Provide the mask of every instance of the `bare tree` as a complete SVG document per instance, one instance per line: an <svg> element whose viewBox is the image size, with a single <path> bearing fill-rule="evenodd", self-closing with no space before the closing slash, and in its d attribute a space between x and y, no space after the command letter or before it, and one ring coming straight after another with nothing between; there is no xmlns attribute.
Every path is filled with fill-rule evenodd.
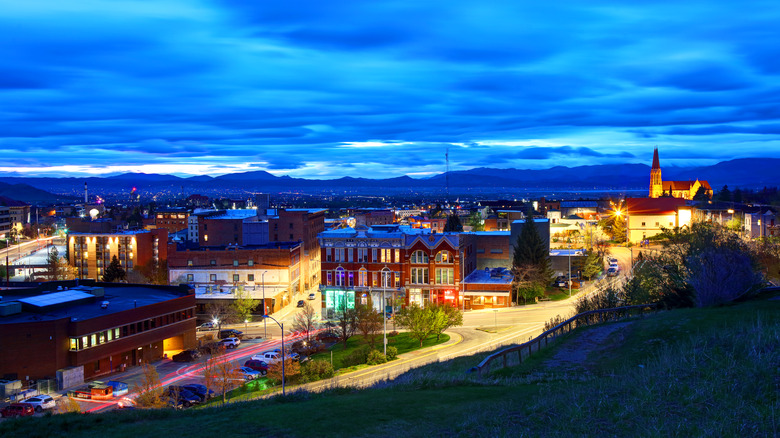
<svg viewBox="0 0 780 438"><path fill-rule="evenodd" d="M319 320L319 315L311 304L307 302L304 306L302 310L295 314L293 321L293 329L297 331L305 333L308 341L310 338L310 334L315 328L316 324Z"/></svg>
<svg viewBox="0 0 780 438"><path fill-rule="evenodd" d="M217 329L221 331L222 324L234 322L236 318L235 308L229 303L223 300L216 300L206 305L206 313L210 315L212 319L217 321Z"/></svg>
<svg viewBox="0 0 780 438"><path fill-rule="evenodd" d="M357 313L355 309L349 309L345 308L343 311L339 312L336 326L338 334L345 348L347 347L347 341L356 333L357 319Z"/></svg>
<svg viewBox="0 0 780 438"><path fill-rule="evenodd" d="M383 318L382 314L374 310L372 301L369 295L366 305L357 305L356 312L356 331L362 335L364 340L369 346L374 347L380 332L382 330Z"/></svg>
<svg viewBox="0 0 780 438"><path fill-rule="evenodd" d="M155 367L145 362L142 366L141 382L134 385L134 391L138 394L136 401L139 406L153 408L161 408L166 406L166 401L164 397L164 390L161 386L161 382Z"/></svg>

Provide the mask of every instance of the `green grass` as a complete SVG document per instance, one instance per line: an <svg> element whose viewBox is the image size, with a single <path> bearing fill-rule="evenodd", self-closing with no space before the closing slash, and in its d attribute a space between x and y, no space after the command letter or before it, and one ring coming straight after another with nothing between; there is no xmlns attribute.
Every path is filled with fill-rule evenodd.
<svg viewBox="0 0 780 438"><path fill-rule="evenodd" d="M334 370L354 370L364 368L367 366L348 367L344 367L343 363L343 359L357 349L362 347L365 343L361 335L357 335L348 339L346 349L344 347L343 343L337 343L330 347L328 351L312 355L312 360L316 359L330 361L332 352ZM404 354L421 348L418 341L410 337L408 333L404 332L392 337L388 337L388 346L395 346L398 350L398 354ZM432 336L423 341L423 348L434 346L446 342L451 338L446 334L442 334L438 342L435 336ZM374 347L381 350L381 337L379 337L379 343Z"/></svg>
<svg viewBox="0 0 780 438"><path fill-rule="evenodd" d="M503 436L735 436L778 436L780 432L780 413L778 365L780 361L780 300L759 300L716 308L667 311L636 320L623 331L624 337L611 350L586 358L587 375L540 368L541 362L555 353L556 347L586 333L591 327L575 330L518 367L497 371L484 378L464 372L484 358L487 353L427 365L366 390L339 388L313 394L294 391L291 395L230 405L225 409L209 408L176 412L172 410L120 412L98 415L67 415L4 421L0 425L0 437L49 438L75 436L90 438L155 437L195 430L198 436L306 436L329 437L352 436L406 436L413 437L454 436L484 437Z"/></svg>

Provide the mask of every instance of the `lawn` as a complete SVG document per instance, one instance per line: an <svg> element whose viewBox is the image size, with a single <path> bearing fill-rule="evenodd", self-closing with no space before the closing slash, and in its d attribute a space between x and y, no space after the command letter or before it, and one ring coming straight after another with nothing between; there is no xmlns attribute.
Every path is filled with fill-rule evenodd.
<svg viewBox="0 0 780 438"><path fill-rule="evenodd" d="M332 356L334 370L338 370L344 368L343 363L343 359L357 349L365 345L365 341L361 335L356 335L348 339L346 350L342 342L337 343L330 347L327 351L313 355L312 360L316 359L330 361ZM398 350L398 354L404 354L421 348L418 340L411 338L407 332L402 332L397 335L392 337L388 337L388 346L395 346ZM442 334L438 342L435 335L424 340L422 348L425 348L446 342L451 338L446 334ZM379 337L379 342L375 346L376 349L381 350L381 337ZM362 368L362 366L357 367L351 367L355 369Z"/></svg>
<svg viewBox="0 0 780 438"><path fill-rule="evenodd" d="M287 396L234 404L225 409L137 411L90 415L73 414L1 421L0 436L34 438L78 437L92 438L155 437L196 430L198 436L402 436L413 437L450 436L653 436L778 436L780 432L777 366L780 361L780 301L764 296L760 300L714 308L665 311L634 321L611 349L588 359L595 366L586 373L574 374L539 368L540 361L583 331L576 330L521 366L496 372L485 378L464 371L484 358L487 353L429 364L370 389L334 388L322 393L293 392Z"/></svg>

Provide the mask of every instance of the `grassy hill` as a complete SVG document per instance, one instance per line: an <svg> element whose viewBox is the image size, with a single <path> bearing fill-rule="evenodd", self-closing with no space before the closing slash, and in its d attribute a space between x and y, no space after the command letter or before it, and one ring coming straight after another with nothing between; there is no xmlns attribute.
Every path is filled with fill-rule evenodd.
<svg viewBox="0 0 780 438"><path fill-rule="evenodd" d="M485 354L434 364L408 372L398 379L367 390L335 388L323 394L296 393L280 398L188 411L135 411L93 415L74 414L0 422L0 437L154 437L175 434L198 436L408 436L413 437L474 436L777 436L780 431L780 374L780 295L773 293L748 302L714 308L667 311L604 329L608 324L578 329L518 367L498 370L483 380L464 371L479 362ZM566 349L588 340L599 329L604 341L576 360L566 360Z"/></svg>

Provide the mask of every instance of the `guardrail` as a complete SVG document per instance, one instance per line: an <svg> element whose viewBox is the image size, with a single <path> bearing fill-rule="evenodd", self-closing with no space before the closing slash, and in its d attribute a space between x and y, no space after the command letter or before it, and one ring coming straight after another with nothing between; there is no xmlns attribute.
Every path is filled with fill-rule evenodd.
<svg viewBox="0 0 780 438"><path fill-rule="evenodd" d="M589 311L578 314L549 329L530 341L501 350L488 356L477 366L469 369L469 372L477 372L481 377L485 373L489 373L491 369L491 364L501 358L503 367L509 366L509 356L517 353L517 364L522 363L523 353L527 351L526 358L533 354L535 344L537 353L542 347L542 341L546 347L550 339L570 331L574 328L604 322L613 321L637 314L641 314L648 310L654 311L657 307L657 303L647 304Z"/></svg>

